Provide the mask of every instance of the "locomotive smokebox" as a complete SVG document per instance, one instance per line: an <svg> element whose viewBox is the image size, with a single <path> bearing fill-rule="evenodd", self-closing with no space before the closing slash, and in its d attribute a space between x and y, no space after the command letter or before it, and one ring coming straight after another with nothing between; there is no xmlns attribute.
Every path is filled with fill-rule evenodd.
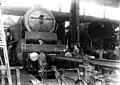
<svg viewBox="0 0 120 85"><path fill-rule="evenodd" d="M41 7L42 6L36 5L33 7L29 10L28 10L24 16L24 24L26 28L28 31L41 32L53 32L53 31L55 28L55 18L53 14L51 13L52 12L46 9Z"/></svg>

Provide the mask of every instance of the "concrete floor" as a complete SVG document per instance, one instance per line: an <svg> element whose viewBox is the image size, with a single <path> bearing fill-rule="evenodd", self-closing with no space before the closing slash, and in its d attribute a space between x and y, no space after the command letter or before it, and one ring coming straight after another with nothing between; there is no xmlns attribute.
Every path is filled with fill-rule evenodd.
<svg viewBox="0 0 120 85"><path fill-rule="evenodd" d="M24 85L33 85L31 81L32 80L36 81L34 82L38 82L41 83L40 82L37 78L32 75L31 75L24 71L22 71L20 72L20 76L21 84ZM44 79L43 83L44 81L44 84L45 85L58 85L58 83L56 79ZM66 72L65 74L76 80L77 78L77 74L72 72ZM16 75L14 74L12 75L13 85L17 85L16 80ZM66 80L68 84L73 85L74 85L74 82L73 81L69 79L64 79ZM43 84L39 84L39 85L43 85ZM0 83L0 85L1 85L1 84ZM63 85L64 85L64 84L63 83Z"/></svg>
<svg viewBox="0 0 120 85"><path fill-rule="evenodd" d="M21 77L21 81L22 85L32 85L31 80L31 79L36 80L37 80L34 76L30 75L25 72L21 72L21 76L19 77ZM43 85L58 85L58 83L56 79L44 79L43 83L45 84ZM69 76L73 79L77 80L77 74L72 72L66 72L65 74ZM66 80L68 84L73 85L74 85L74 82L73 81L69 79L64 79ZM41 83L40 85L42 85ZM63 83L63 85L64 85L64 84Z"/></svg>
<svg viewBox="0 0 120 85"><path fill-rule="evenodd" d="M52 84L50 85L58 85L57 80L53 79L46 79L45 81L44 79L44 84L48 85ZM68 72L64 74L66 75L73 79L77 80L77 74L72 72ZM65 79L65 82L66 80L68 84L73 85L74 85L74 81L69 79ZM64 84L63 83L63 85L64 85Z"/></svg>

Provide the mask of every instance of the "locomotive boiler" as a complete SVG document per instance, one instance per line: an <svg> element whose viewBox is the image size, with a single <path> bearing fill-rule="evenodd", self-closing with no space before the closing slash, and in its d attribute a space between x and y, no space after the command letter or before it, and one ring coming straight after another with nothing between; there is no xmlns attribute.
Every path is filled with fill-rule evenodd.
<svg viewBox="0 0 120 85"><path fill-rule="evenodd" d="M64 45L60 44L60 42L58 46L58 41L61 42L61 40L58 40L59 36L58 38L57 29L59 28L55 18L51 11L50 11L39 6L34 6L34 7L28 10L22 18L14 25L13 25L9 28L10 32L10 37L11 35L10 42L11 43L12 43L10 55L11 55L11 60L14 64L15 62L18 63L18 62L23 65L24 65L25 68L30 71L36 71L38 70L40 65L45 66L47 65L47 61L46 57L48 54L55 55L59 55L64 54ZM61 36L65 35L64 34L64 30L63 30L59 32L61 32ZM63 29L62 27L61 29Z"/></svg>

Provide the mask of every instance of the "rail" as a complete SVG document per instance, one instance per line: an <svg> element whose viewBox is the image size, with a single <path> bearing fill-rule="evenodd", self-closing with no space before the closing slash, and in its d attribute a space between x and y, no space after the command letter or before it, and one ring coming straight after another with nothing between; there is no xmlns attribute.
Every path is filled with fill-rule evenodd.
<svg viewBox="0 0 120 85"><path fill-rule="evenodd" d="M91 64L96 65L108 67L111 67L120 69L120 61L118 60L108 60L104 59L100 60L95 59L91 59L90 63L91 61ZM47 56L54 59L64 60L74 62L82 63L83 61L83 59L81 59L73 57L67 57L63 56L65 57L53 56Z"/></svg>

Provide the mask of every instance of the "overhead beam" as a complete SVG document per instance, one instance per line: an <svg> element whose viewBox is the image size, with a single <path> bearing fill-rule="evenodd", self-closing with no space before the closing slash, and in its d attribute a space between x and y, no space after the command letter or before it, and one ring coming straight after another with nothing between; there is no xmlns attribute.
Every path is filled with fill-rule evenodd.
<svg viewBox="0 0 120 85"><path fill-rule="evenodd" d="M12 6L14 7L8 6L3 6L2 9L3 14L8 15L22 16L24 16L24 14L32 7L16 7ZM96 17L88 16L80 15L80 22L89 22L96 21L109 22L119 24L120 21L117 20L105 19L100 18ZM51 11L54 15L56 19L56 20L63 21L68 21L69 19L69 13L64 12L52 11Z"/></svg>
<svg viewBox="0 0 120 85"><path fill-rule="evenodd" d="M21 7L17 6L19 7L13 6L3 6L2 9L3 14L10 15L20 16L24 16L24 14L32 7L25 7L19 6Z"/></svg>
<svg viewBox="0 0 120 85"><path fill-rule="evenodd" d="M119 4L120 0L83 0L87 2L87 1L90 2L94 2L100 5L105 5L106 6L118 8L119 6Z"/></svg>

